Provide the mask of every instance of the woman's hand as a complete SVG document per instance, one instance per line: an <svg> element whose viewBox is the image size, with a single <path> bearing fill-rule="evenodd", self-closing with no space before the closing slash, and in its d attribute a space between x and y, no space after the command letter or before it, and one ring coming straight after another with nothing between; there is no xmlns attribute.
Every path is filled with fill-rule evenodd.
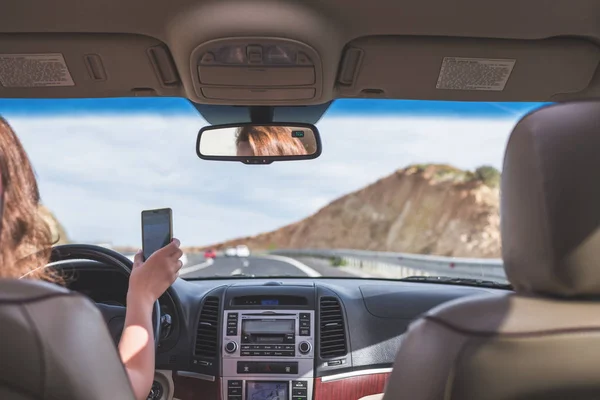
<svg viewBox="0 0 600 400"><path fill-rule="evenodd" d="M137 400L145 400L150 391L154 376L155 358L152 319L152 308L154 303L168 288L175 280L182 265L179 259L183 254L179 247L181 243L176 238L170 244L155 252L144 262L142 258L142 252L138 251L134 259L134 263L129 282L129 289L127 295L127 306L124 330L119 345L119 354L128 374L133 391Z"/></svg>
<svg viewBox="0 0 600 400"><path fill-rule="evenodd" d="M183 254L180 248L180 241L174 238L171 243L155 252L144 263L141 250L135 255L133 267L129 281L128 301L131 300L151 305L161 296L176 279L183 263L179 260Z"/></svg>

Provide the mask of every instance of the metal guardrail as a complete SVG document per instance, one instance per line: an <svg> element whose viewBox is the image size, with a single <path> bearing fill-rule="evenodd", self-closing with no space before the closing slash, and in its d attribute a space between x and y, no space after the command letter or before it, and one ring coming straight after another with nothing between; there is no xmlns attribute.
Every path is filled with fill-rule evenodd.
<svg viewBox="0 0 600 400"><path fill-rule="evenodd" d="M491 280L502 282L507 282L503 267L502 259L486 259L447 257L388 252L379 252L344 249L281 249L272 251L269 253L293 257L310 257L331 259L340 266L346 266L378 276L393 278L399 278L418 275L427 276L445 276Z"/></svg>

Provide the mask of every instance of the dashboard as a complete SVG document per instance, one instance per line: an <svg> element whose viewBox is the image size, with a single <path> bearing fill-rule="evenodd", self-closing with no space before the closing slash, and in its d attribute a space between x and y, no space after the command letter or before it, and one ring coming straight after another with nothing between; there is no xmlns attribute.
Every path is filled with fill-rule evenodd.
<svg viewBox="0 0 600 400"><path fill-rule="evenodd" d="M497 289L399 281L346 278L237 278L185 281L179 278L159 300L163 315L168 314L169 327L163 333L156 356L157 375L152 399L194 400L199 398L211 400L354 400L383 391L403 335L410 323L421 314L440 304L464 296L481 295L502 291ZM128 278L125 274L94 262L70 263L69 288L84 293L97 302L125 305Z"/></svg>

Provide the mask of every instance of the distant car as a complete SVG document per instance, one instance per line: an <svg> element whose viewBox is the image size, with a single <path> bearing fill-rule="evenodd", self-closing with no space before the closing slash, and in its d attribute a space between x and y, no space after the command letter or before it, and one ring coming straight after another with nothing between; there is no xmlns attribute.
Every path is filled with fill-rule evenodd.
<svg viewBox="0 0 600 400"><path fill-rule="evenodd" d="M204 256L207 259L212 259L216 258L216 251L215 253L214 249L210 249L205 251Z"/></svg>
<svg viewBox="0 0 600 400"><path fill-rule="evenodd" d="M236 248L236 252L238 257L246 257L250 256L250 251L247 245L238 245Z"/></svg>
<svg viewBox="0 0 600 400"><path fill-rule="evenodd" d="M226 247L224 251L225 256L229 257L233 257L237 256L237 249L234 247Z"/></svg>

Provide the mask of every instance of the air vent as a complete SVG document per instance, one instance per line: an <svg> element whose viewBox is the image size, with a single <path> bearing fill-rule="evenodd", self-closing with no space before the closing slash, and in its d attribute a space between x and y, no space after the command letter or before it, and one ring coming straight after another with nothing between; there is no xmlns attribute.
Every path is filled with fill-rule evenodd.
<svg viewBox="0 0 600 400"><path fill-rule="evenodd" d="M347 353L347 345L346 340L344 319L342 309L338 299L334 297L322 297L320 300L320 356L324 359L345 356Z"/></svg>
<svg viewBox="0 0 600 400"><path fill-rule="evenodd" d="M194 352L195 356L209 358L213 359L217 357L218 341L219 307L219 297L207 297L204 302L199 318L196 339L195 351Z"/></svg>

